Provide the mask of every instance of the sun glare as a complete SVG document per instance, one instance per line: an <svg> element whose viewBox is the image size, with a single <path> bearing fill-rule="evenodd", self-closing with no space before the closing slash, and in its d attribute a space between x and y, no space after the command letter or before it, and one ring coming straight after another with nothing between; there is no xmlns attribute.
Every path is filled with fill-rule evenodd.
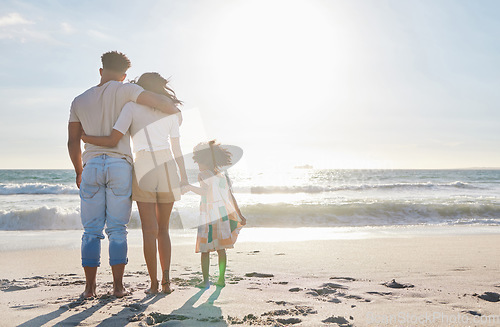
<svg viewBox="0 0 500 327"><path fill-rule="evenodd" d="M290 95L290 91L310 94L309 99L321 97L333 88L340 89L342 85L336 76L345 75L346 69L344 51L339 51L339 45L345 43L346 32L341 28L341 19L326 17L320 4L313 1L252 1L239 3L226 9L212 34L210 60L213 70L212 75L218 77L217 82L226 89L227 93L236 96L258 86L261 99L268 104L283 105L284 97Z"/></svg>

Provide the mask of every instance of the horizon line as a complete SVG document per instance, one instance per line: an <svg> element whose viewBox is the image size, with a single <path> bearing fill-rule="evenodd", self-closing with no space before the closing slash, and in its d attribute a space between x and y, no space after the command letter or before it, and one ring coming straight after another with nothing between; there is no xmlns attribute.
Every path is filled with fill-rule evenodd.
<svg viewBox="0 0 500 327"><path fill-rule="evenodd" d="M465 167L443 168L410 168L412 167L404 168L346 168L348 167L340 168L333 168L317 167L319 168L313 167L309 168L291 167L285 168L288 170L322 170L326 169L331 170L500 170L500 166L498 167ZM0 172L2 170L75 170L72 168L0 168ZM195 170L197 169L192 169L186 168L189 170Z"/></svg>

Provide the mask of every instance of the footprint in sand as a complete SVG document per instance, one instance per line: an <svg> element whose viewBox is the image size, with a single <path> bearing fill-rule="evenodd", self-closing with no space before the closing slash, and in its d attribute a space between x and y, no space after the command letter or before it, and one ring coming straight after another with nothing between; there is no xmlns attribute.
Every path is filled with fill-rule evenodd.
<svg viewBox="0 0 500 327"><path fill-rule="evenodd" d="M321 287L322 288L314 289L310 289L312 290L306 294L309 294L315 296L320 296L337 293L338 288L339 289L346 289L348 288L344 286L339 284L333 283L325 283L319 287Z"/></svg>
<svg viewBox="0 0 500 327"><path fill-rule="evenodd" d="M286 325L297 324L302 322L302 320L298 318L286 318L288 319L282 318L277 318L276 321L282 324Z"/></svg>
<svg viewBox="0 0 500 327"><path fill-rule="evenodd" d="M347 289L347 287L343 285L334 283L324 283L321 287L325 288L336 289Z"/></svg>
<svg viewBox="0 0 500 327"><path fill-rule="evenodd" d="M245 277L249 277L266 278L271 278L275 276L273 274L269 274L263 273L251 272L253 273L247 273L246 272Z"/></svg>
<svg viewBox="0 0 500 327"><path fill-rule="evenodd" d="M302 322L302 319L298 318L298 316L307 316L311 314L317 314L317 311L311 307L307 306L295 306L291 308L275 310L263 313L259 317L253 314L248 314L242 318L227 316L227 322L231 325L239 324L265 326L283 326L281 325L288 326L297 324ZM273 302L277 304L289 304L284 301L266 301L269 303ZM291 317L282 317L284 316L293 316Z"/></svg>
<svg viewBox="0 0 500 327"><path fill-rule="evenodd" d="M467 271L471 269L472 268L464 267L459 267L451 270L454 271Z"/></svg>
<svg viewBox="0 0 500 327"><path fill-rule="evenodd" d="M27 304L25 305L19 305L9 307L12 308L20 310L26 310L33 309L37 308L42 307L42 304Z"/></svg>
<svg viewBox="0 0 500 327"><path fill-rule="evenodd" d="M352 326L349 322L348 320L341 316L332 316L324 320L322 320L322 322L327 323L334 323L341 327L350 327Z"/></svg>
<svg viewBox="0 0 500 327"><path fill-rule="evenodd" d="M489 302L499 302L500 300L500 294L493 292L486 292L481 295L475 294L473 294L473 296L477 296L479 298Z"/></svg>
<svg viewBox="0 0 500 327"><path fill-rule="evenodd" d="M289 292L297 292L302 291L302 288L301 288L295 287L297 288L293 288L289 289Z"/></svg>
<svg viewBox="0 0 500 327"><path fill-rule="evenodd" d="M275 310L263 313L261 316L285 316L283 315L300 316L298 315L306 316L310 314L317 314L317 311L312 308L313 307L305 306L293 306L295 307L291 308Z"/></svg>
<svg viewBox="0 0 500 327"><path fill-rule="evenodd" d="M134 315L128 318L128 321L131 322L137 322L142 320L145 316L145 314L144 313L141 313Z"/></svg>
<svg viewBox="0 0 500 327"><path fill-rule="evenodd" d="M24 282L15 280L10 281L7 279L2 279L0 282L0 290L4 292L10 292L24 290L38 287L40 285L36 284L24 284Z"/></svg>
<svg viewBox="0 0 500 327"><path fill-rule="evenodd" d="M395 279L391 280L393 281L382 283L382 285L383 285L390 288L412 288L415 286L411 284L402 284L395 281Z"/></svg>
<svg viewBox="0 0 500 327"><path fill-rule="evenodd" d="M268 303L274 303L278 305L282 305L284 306L291 303L284 301L277 301L269 300L265 302Z"/></svg>
<svg viewBox="0 0 500 327"><path fill-rule="evenodd" d="M162 314L157 312L153 312L146 316L146 321L147 325L153 325L158 324L165 323L172 320L178 320L180 321L189 319L191 318L183 315L169 314Z"/></svg>
<svg viewBox="0 0 500 327"><path fill-rule="evenodd" d="M367 294L376 295L385 296L392 295L392 292L385 292L369 291L371 292L366 292Z"/></svg>
<svg viewBox="0 0 500 327"><path fill-rule="evenodd" d="M330 277L330 279L335 280L339 280L352 281L356 281L356 279L351 277Z"/></svg>

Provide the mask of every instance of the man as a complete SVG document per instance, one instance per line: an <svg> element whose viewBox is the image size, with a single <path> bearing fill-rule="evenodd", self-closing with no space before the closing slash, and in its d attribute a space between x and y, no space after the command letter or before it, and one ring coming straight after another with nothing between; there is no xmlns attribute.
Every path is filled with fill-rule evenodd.
<svg viewBox="0 0 500 327"><path fill-rule="evenodd" d="M100 242L104 237L103 233L104 227L109 240L109 261L113 275L113 294L119 298L128 294L123 284L124 269L127 262L127 236L126 225L129 221L131 211L132 157L128 132L113 149L86 144L82 155L80 145L82 130L89 135L103 136L110 134L123 106L130 101L158 109L169 114L176 114L180 112L168 97L144 90L136 84L122 83L130 66L130 60L120 52L113 51L102 54L101 80L99 84L86 91L74 99L71 106L68 128L68 151L76 173L76 183L80 190L81 206L81 219L84 230L81 247L82 263L86 279L86 285L83 297L87 298L96 296L96 280L97 268L100 264Z"/></svg>

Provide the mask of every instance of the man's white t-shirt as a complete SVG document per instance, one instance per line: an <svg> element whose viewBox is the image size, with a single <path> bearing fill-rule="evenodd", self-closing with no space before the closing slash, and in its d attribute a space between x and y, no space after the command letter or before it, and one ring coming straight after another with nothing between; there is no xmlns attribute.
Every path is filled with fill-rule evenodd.
<svg viewBox="0 0 500 327"><path fill-rule="evenodd" d="M132 137L134 153L141 151L156 151L170 148L169 141L169 136L175 138L179 138L179 123L178 116L174 114L170 115L164 113L156 109L134 103L129 101L123 108L120 115L113 128L125 135L129 130Z"/></svg>
<svg viewBox="0 0 500 327"><path fill-rule="evenodd" d="M74 99L71 106L69 122L80 122L86 134L94 136L107 136L111 134L114 124L118 118L125 104L131 101L136 101L139 94L143 92L143 88L135 84L118 82L119 81L110 81L100 86L95 86L86 91ZM82 160L84 164L92 158L104 154L114 157L125 159L132 164L132 156L130 146L130 138L128 133L122 137L116 146L111 148L98 146L90 144L85 144L85 149L82 155Z"/></svg>

